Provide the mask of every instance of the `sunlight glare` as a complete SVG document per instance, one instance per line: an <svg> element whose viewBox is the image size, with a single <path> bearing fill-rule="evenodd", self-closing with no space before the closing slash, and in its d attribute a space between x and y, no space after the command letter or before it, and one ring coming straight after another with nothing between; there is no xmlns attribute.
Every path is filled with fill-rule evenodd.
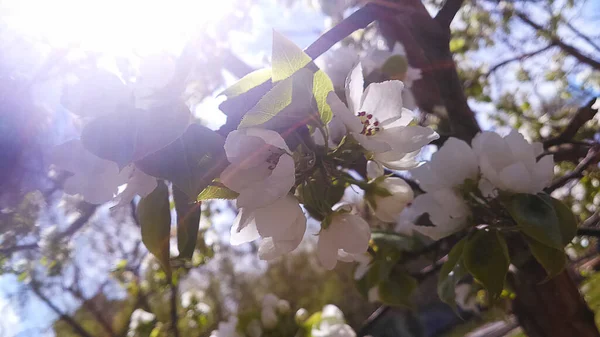
<svg viewBox="0 0 600 337"><path fill-rule="evenodd" d="M131 53L146 54L161 51L178 52L188 39L199 32L204 33L218 28L219 21L229 12L234 10L234 0L62 0L4 0L0 5L0 9L9 27L28 36L41 39L54 47L77 47L87 50L113 55L119 55Z"/></svg>

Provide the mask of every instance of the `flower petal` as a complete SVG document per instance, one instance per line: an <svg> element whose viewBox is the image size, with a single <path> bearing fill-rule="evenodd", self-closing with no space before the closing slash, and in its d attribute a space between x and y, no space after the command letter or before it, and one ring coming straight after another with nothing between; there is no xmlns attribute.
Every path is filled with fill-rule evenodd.
<svg viewBox="0 0 600 337"><path fill-rule="evenodd" d="M327 102L330 106L334 115L341 120L341 121L350 132L361 133L363 126L359 118L350 110L346 106L340 99L335 92L331 91L327 97Z"/></svg>
<svg viewBox="0 0 600 337"><path fill-rule="evenodd" d="M518 162L503 169L499 172L499 177L503 185L497 186L498 188L514 192L523 193L536 193L541 191L534 191L534 189L531 175L527 169L524 163Z"/></svg>
<svg viewBox="0 0 600 337"><path fill-rule="evenodd" d="M382 166L378 163L374 161L369 161L368 160L366 169L367 171L367 175L368 179L374 179L384 175L384 170Z"/></svg>
<svg viewBox="0 0 600 337"><path fill-rule="evenodd" d="M378 119L382 126L384 126L401 118L403 110L402 96L402 92L404 85L401 81L394 80L378 83L371 83L366 89L363 96L363 101L359 111L364 111Z"/></svg>
<svg viewBox="0 0 600 337"><path fill-rule="evenodd" d="M242 209L241 208L233 222L231 230L231 234L230 241L231 245L238 245L258 239L260 236L257 230L253 212Z"/></svg>
<svg viewBox="0 0 600 337"><path fill-rule="evenodd" d="M418 126L409 126L403 127L385 128L373 136L374 139L388 143L392 148L395 151L407 153L413 152L421 149L422 147L439 138L438 134L430 128Z"/></svg>
<svg viewBox="0 0 600 337"><path fill-rule="evenodd" d="M363 95L364 88L364 84L363 71L361 63L358 63L351 71L346 80L345 88L346 100L349 108L352 113L357 113L359 108L361 107Z"/></svg>
<svg viewBox="0 0 600 337"><path fill-rule="evenodd" d="M254 183L239 191L239 195L237 199L237 206L253 209L263 207L272 203L288 194L295 182L295 169L293 159L288 154L283 154L279 159L278 163L270 175L263 180ZM223 183L229 187L225 181Z"/></svg>
<svg viewBox="0 0 600 337"><path fill-rule="evenodd" d="M416 159L421 150L419 150L409 153L405 153L397 151L390 151L373 155L375 160L381 163L386 167L390 169L399 170L406 170L411 169L417 166L419 162Z"/></svg>

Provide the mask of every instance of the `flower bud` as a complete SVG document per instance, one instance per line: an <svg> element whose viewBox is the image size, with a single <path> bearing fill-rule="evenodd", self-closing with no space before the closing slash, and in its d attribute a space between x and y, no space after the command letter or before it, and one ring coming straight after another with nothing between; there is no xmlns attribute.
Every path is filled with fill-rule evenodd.
<svg viewBox="0 0 600 337"><path fill-rule="evenodd" d="M295 319L296 323L300 324L304 322L309 316L309 314L307 310L303 308L301 308L296 312L295 317Z"/></svg>

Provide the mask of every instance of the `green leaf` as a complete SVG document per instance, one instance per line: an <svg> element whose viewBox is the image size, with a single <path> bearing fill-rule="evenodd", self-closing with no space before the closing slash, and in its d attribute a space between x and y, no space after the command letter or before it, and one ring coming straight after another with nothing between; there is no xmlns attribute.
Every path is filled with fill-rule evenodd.
<svg viewBox="0 0 600 337"><path fill-rule="evenodd" d="M378 288L380 301L386 305L411 307L410 296L417 287L418 286L418 282L406 272L398 274L399 275L394 274L393 279L387 279L379 283Z"/></svg>
<svg viewBox="0 0 600 337"><path fill-rule="evenodd" d="M224 139L217 133L201 125L192 124L180 138L163 149L136 162L136 166L148 175L171 181L194 201L198 194L212 182L214 178L218 177L228 163L224 151Z"/></svg>
<svg viewBox="0 0 600 337"><path fill-rule="evenodd" d="M563 246L570 244L577 232L578 224L577 218L573 213L570 208L561 201L545 194L541 194L545 199L551 203L558 218L559 227L561 234Z"/></svg>
<svg viewBox="0 0 600 337"><path fill-rule="evenodd" d="M268 92L264 95L252 109L246 113L238 127L239 128L253 127L259 125L264 128L285 130L308 124L319 119L316 105L313 94L313 74L311 70L305 68L298 71L288 78L279 82Z"/></svg>
<svg viewBox="0 0 600 337"><path fill-rule="evenodd" d="M264 68L252 72L249 74L243 77L234 84L221 93L229 98L237 96L242 94L268 81L271 77L271 68Z"/></svg>
<svg viewBox="0 0 600 337"><path fill-rule="evenodd" d="M381 71L387 78L394 79L404 79L409 66L408 61L406 57L402 55L393 55L386 60L381 69Z"/></svg>
<svg viewBox="0 0 600 337"><path fill-rule="evenodd" d="M464 265L463 255L466 239L462 239L452 248L448 255L448 259L441 268L438 280L437 290L440 300L447 304L456 310L456 303L455 299L456 297L455 288L458 283L467 273L467 271Z"/></svg>
<svg viewBox="0 0 600 337"><path fill-rule="evenodd" d="M175 207L177 216L177 241L179 253L179 257L185 259L191 259L195 250L198 237L201 213L201 203L192 203L193 199L190 198L176 186L173 186L173 199L175 203Z"/></svg>
<svg viewBox="0 0 600 337"><path fill-rule="evenodd" d="M141 227L142 241L150 253L151 253L158 259L169 279L171 275L170 258L170 230L171 220L169 198L168 188L163 181L159 181L158 185L154 191L140 201L138 205L137 212Z"/></svg>
<svg viewBox="0 0 600 337"><path fill-rule="evenodd" d="M322 70L318 70L314 75L313 84L313 91L314 97L316 101L318 110L323 124L326 125L330 122L333 116L333 113L330 107L326 101L328 94L334 90L334 87L332 82L328 75Z"/></svg>
<svg viewBox="0 0 600 337"><path fill-rule="evenodd" d="M285 79L289 77L297 71L303 68L313 60L308 55L304 53L302 49L296 45L291 41L281 34L273 30L272 61L272 74L273 82L277 82Z"/></svg>
<svg viewBox="0 0 600 337"><path fill-rule="evenodd" d="M548 279L552 278L562 272L566 264L566 256L563 250L559 250L554 248L549 247L530 238L526 238L526 240L531 252L538 262L543 266L546 271L548 275Z"/></svg>
<svg viewBox="0 0 600 337"><path fill-rule="evenodd" d="M504 201L505 206L510 214L519 226L521 231L532 238L550 247L558 249L562 249L564 245L558 218L552 203L548 202L538 195L524 194L514 194Z"/></svg>
<svg viewBox="0 0 600 337"><path fill-rule="evenodd" d="M387 252L392 251L411 251L414 247L414 243L413 238L407 237L397 233L393 232L374 231L371 235L371 239L378 248L377 253L382 249Z"/></svg>
<svg viewBox="0 0 600 337"><path fill-rule="evenodd" d="M464 248L463 257L465 266L470 273L488 290L491 298L497 298L503 290L504 284L510 261L507 245L503 237L495 230L486 229L477 231L467 239Z"/></svg>
<svg viewBox="0 0 600 337"><path fill-rule="evenodd" d="M101 158L115 162L122 168L132 162L143 158L167 146L183 134L190 122L190 112L186 105L181 102L169 102L163 105L144 110L127 107L122 111L102 115L86 125L82 132L81 140L86 149Z"/></svg>
<svg viewBox="0 0 600 337"><path fill-rule="evenodd" d="M230 200L236 199L240 194L232 190L231 190L223 185L209 185L199 194L196 200L198 201L202 201L215 199Z"/></svg>

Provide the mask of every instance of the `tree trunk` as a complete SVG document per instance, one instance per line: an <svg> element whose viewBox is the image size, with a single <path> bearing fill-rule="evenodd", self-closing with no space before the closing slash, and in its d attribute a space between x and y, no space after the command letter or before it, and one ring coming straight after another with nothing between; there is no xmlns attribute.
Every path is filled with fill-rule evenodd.
<svg viewBox="0 0 600 337"><path fill-rule="evenodd" d="M515 273L509 275L509 281L516 294L516 298L513 302L513 310L521 326L528 337L600 337L600 334L594 320L594 313L590 310L579 291L578 287L571 276L570 268L565 269L561 274L549 280L544 282L546 275L541 266L535 260L531 259Z"/></svg>

